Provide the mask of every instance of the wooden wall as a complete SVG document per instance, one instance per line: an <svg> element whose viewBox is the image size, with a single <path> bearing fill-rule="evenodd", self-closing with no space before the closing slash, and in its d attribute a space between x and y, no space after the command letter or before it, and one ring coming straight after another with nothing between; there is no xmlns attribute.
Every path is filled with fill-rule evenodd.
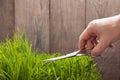
<svg viewBox="0 0 120 80"><path fill-rule="evenodd" d="M36 48L38 48L39 52L46 51L44 52L49 52L49 0L15 0L15 29L17 32L21 32L25 33L28 37L31 42L32 40L33 46L34 50Z"/></svg>
<svg viewBox="0 0 120 80"><path fill-rule="evenodd" d="M0 41L1 41L5 40L6 36L7 36L11 37L13 32L12 32L14 29L14 0L0 0Z"/></svg>
<svg viewBox="0 0 120 80"><path fill-rule="evenodd" d="M120 0L0 0L0 40L4 40L5 36L7 35L11 36L14 30L16 32L21 32L25 33L28 37L29 41L32 41L33 45L33 49L38 49L40 53L41 52L43 51L48 52L60 52L64 54L65 53L71 52L78 49L78 38L81 33L86 27L89 22L94 19L106 17L116 15L120 13ZM102 70L103 80L120 80L120 43L119 41L115 43L115 47L111 49L109 48L105 50L101 57L99 57L95 58L95 61L100 65L102 65Z"/></svg>
<svg viewBox="0 0 120 80"><path fill-rule="evenodd" d="M50 51L52 52L56 52L56 51L64 53L65 52L69 52L79 49L77 48L78 46L78 39L80 34L85 28L85 0L75 0L77 1L71 0L51 0L50 3Z"/></svg>

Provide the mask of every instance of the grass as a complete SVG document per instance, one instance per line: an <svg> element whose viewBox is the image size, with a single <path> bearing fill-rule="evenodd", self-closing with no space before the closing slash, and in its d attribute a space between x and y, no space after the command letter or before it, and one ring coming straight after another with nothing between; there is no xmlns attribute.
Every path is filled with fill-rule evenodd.
<svg viewBox="0 0 120 80"><path fill-rule="evenodd" d="M98 68L97 68L93 58L85 56L81 57L77 57L65 59L60 60L52 62L46 63L42 60L57 56L60 56L60 53L47 54L45 53L38 54L38 52L36 51L32 52L32 44L29 44L27 39L23 38L23 36L18 35L14 35L13 39L6 39L6 42L4 43L0 43L0 80L101 80L101 76Z"/></svg>

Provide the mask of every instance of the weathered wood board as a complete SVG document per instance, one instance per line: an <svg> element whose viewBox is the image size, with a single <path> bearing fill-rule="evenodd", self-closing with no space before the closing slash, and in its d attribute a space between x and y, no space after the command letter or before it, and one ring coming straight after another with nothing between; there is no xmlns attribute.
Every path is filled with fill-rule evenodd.
<svg viewBox="0 0 120 80"><path fill-rule="evenodd" d="M79 36L81 33L85 28L85 0L74 0L76 1L72 0L50 0L50 51L52 52L56 52L67 53L78 49L78 40Z"/></svg>
<svg viewBox="0 0 120 80"><path fill-rule="evenodd" d="M38 49L39 52L46 51L44 52L48 52L49 50L49 0L15 0L15 28L16 32L21 32L25 33L28 37L29 40L32 41L33 47L34 50L35 48Z"/></svg>
<svg viewBox="0 0 120 80"><path fill-rule="evenodd" d="M7 36L10 37L13 35L14 29L14 3L13 5L14 1L15 0L0 0L0 41L4 41Z"/></svg>

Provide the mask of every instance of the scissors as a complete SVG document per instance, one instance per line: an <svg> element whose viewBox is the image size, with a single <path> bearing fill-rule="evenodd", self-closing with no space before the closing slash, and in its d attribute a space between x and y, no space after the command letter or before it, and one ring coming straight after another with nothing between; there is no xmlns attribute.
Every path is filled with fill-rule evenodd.
<svg viewBox="0 0 120 80"><path fill-rule="evenodd" d="M50 62L63 59L77 56L92 56L90 54L90 50L92 50L87 48L83 50L78 50L68 54L61 56L48 59L44 60L46 62Z"/></svg>

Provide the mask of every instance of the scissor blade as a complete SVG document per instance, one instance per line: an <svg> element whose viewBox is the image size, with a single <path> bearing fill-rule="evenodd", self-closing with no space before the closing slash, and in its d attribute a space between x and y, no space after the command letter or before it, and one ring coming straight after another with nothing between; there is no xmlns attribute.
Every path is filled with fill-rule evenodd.
<svg viewBox="0 0 120 80"><path fill-rule="evenodd" d="M44 60L44 61L49 62L58 60L71 57L76 56L81 56L85 54L77 54L81 51L76 51L71 53L70 53L66 55L57 57Z"/></svg>

